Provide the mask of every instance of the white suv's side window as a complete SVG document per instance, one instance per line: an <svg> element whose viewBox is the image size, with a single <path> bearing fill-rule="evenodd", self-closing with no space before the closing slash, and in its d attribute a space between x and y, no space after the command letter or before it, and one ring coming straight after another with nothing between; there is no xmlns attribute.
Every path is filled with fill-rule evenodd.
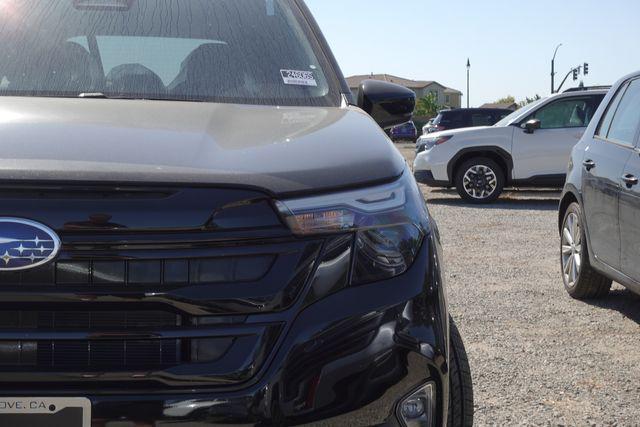
<svg viewBox="0 0 640 427"><path fill-rule="evenodd" d="M529 119L538 119L541 123L541 129L554 129L580 127L587 127L589 120L589 98L572 98L570 99L563 99L552 103L543 107L531 115Z"/></svg>

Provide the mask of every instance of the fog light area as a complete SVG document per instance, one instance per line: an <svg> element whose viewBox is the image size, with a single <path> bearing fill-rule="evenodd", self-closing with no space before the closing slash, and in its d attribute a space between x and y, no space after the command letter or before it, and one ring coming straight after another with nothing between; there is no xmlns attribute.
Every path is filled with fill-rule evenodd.
<svg viewBox="0 0 640 427"><path fill-rule="evenodd" d="M407 427L429 427L434 425L435 403L435 383L427 383L402 400L399 406L397 415L402 424Z"/></svg>

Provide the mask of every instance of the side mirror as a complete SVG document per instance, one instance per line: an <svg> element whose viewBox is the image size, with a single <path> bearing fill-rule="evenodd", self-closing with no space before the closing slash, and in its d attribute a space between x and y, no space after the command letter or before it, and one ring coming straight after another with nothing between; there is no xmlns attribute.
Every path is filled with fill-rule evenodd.
<svg viewBox="0 0 640 427"><path fill-rule="evenodd" d="M365 80L360 84L357 105L370 115L384 130L400 124L410 121L412 118L416 103L416 96L414 92L402 86L396 84L374 80Z"/></svg>
<svg viewBox="0 0 640 427"><path fill-rule="evenodd" d="M528 121L521 126L524 130L525 133L532 134L537 130L541 128L541 123L539 119L533 119Z"/></svg>

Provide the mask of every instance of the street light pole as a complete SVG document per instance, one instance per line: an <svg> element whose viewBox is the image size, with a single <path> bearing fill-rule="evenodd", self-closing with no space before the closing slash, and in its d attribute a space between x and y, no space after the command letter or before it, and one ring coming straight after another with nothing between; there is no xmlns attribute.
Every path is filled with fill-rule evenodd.
<svg viewBox="0 0 640 427"><path fill-rule="evenodd" d="M558 50L562 45L562 43L561 43L556 47L551 63L551 94L555 94L555 60Z"/></svg>
<svg viewBox="0 0 640 427"><path fill-rule="evenodd" d="M471 107L470 106L470 69L471 67L470 60L468 57L467 66L467 108Z"/></svg>

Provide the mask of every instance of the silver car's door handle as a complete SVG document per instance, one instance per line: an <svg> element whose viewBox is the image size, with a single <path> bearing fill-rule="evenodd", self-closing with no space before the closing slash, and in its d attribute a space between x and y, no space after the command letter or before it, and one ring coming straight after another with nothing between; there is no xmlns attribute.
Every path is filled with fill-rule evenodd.
<svg viewBox="0 0 640 427"><path fill-rule="evenodd" d="M596 163L592 160L588 159L590 160L586 160L583 162L583 166L586 168L587 172L596 167Z"/></svg>
<svg viewBox="0 0 640 427"><path fill-rule="evenodd" d="M627 188L631 188L639 183L639 179L635 176L631 174L627 174L622 177L623 183L624 181L627 187Z"/></svg>

